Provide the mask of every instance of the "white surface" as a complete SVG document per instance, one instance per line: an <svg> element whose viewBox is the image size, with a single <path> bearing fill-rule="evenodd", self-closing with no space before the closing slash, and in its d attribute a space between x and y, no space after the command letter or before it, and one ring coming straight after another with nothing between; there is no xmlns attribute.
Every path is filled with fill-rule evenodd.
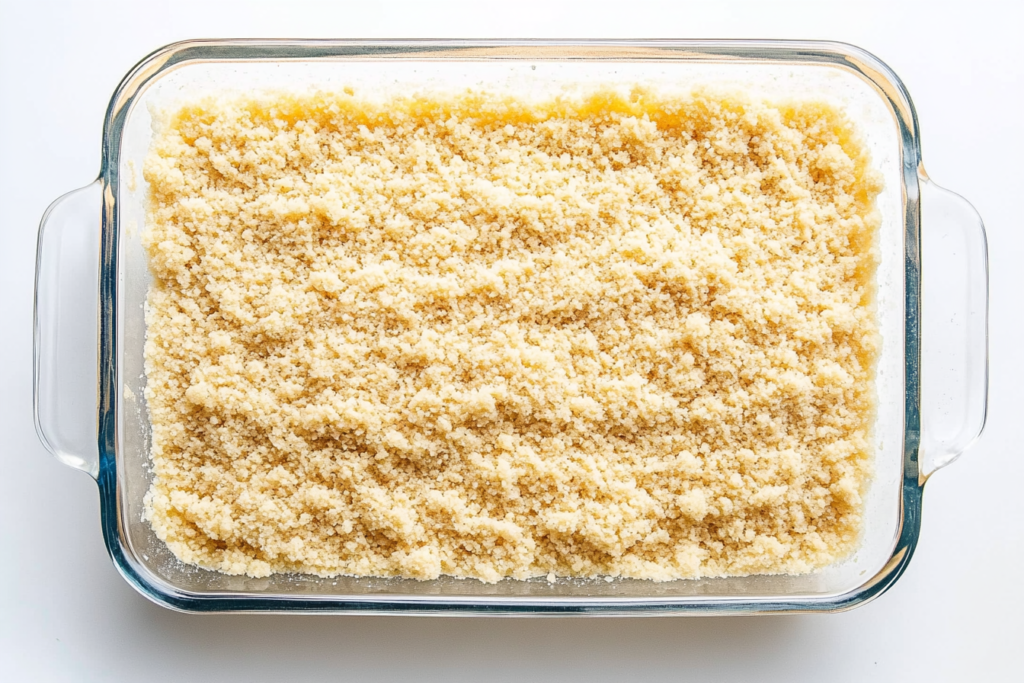
<svg viewBox="0 0 1024 683"><path fill-rule="evenodd" d="M1024 472L1018 444L1024 363L1019 348L1019 300L1024 287L1022 212L1018 209L1024 174L1024 140L1018 130L1024 96L1024 4L1017 2L906 3L890 2L554 2L471 3L271 2L230 3L217 1L48 3L0 0L0 320L0 418L5 439L0 501L0 680L85 681L397 679L506 680L829 680L1019 680L1024 671L1016 650L1023 635L1024 497L1016 490ZM97 491L91 479L58 464L36 441L31 418L31 297L36 225L47 204L63 192L90 182L98 169L101 126L107 100L122 75L147 52L176 39L216 37L718 37L817 38L849 41L873 52L894 68L908 86L921 120L924 159L934 180L970 198L988 224L992 260L991 407L987 433L971 451L928 484L919 549L903 579L880 600L849 613L837 615L712 619L536 620L240 616L193 617L171 613L147 602L120 579L106 555L99 528Z"/></svg>

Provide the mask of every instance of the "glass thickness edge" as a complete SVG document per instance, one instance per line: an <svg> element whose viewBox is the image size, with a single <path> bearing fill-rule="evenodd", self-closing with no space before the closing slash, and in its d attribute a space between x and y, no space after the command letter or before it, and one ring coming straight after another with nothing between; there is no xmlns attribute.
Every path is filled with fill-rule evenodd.
<svg viewBox="0 0 1024 683"><path fill-rule="evenodd" d="M918 177L920 146L917 116L906 88L890 68L865 50L847 44L819 41L721 40L252 40L190 40L165 46L143 59L127 74L113 94L104 122L100 178L103 188L100 282L100 316L98 410L99 484L102 528L107 549L121 575L145 597L170 609L187 612L261 612L536 615L691 615L829 612L848 610L880 595L898 580L911 559L919 533L923 486L918 465L920 434L919 392L920 208ZM898 538L888 564L859 587L842 595L785 599L713 598L603 600L563 598L541 600L483 597L470 600L445 598L380 599L295 598L246 594L204 596L166 588L150 580L123 543L117 474L117 436L118 216L116 204L121 136L132 105L145 86L176 66L203 61L359 59L516 60L524 59L618 61L664 60L803 63L843 68L865 79L888 103L899 129L903 180L905 287L905 396L903 474Z"/></svg>

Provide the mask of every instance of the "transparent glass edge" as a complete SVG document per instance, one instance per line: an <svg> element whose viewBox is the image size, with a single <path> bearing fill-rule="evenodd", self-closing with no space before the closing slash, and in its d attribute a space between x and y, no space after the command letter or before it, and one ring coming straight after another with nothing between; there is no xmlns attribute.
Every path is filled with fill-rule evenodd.
<svg viewBox="0 0 1024 683"><path fill-rule="evenodd" d="M99 177L84 186L68 191L49 204L40 219L37 236L33 290L33 333L32 356L32 407L34 427L37 437L46 450L64 465L85 473L94 479L98 477L100 455L90 458L80 454L68 452L58 448L47 434L45 419L41 414L40 405L41 382L43 374L43 362L52 361L44 346L40 315L43 265L46 258L44 251L48 225L53 212L66 201L97 186L101 182ZM44 286L52 286L50 282Z"/></svg>
<svg viewBox="0 0 1024 683"><path fill-rule="evenodd" d="M754 614L846 611L880 596L902 575L912 557L919 534L923 482L918 461L920 441L920 199L918 170L920 155L918 119L908 92L899 77L877 57L853 45L828 41L731 40L259 40L182 40L154 51L131 69L114 92L105 118L100 179L104 189L100 287L101 300L98 440L100 459L98 482L101 499L101 520L106 546L120 574L145 597L170 609L187 612L281 612L400 614L624 614ZM575 51L558 58L551 53L532 55L536 59L650 59L710 61L736 59L770 62L796 61L847 68L873 86L890 106L899 129L903 171L905 245L905 367L904 470L897 538L889 563L857 588L844 594L782 600L738 598L684 598L653 601L557 598L535 601L484 596L467 599L411 596L407 598L298 599L285 596L218 595L194 594L163 585L126 552L122 531L116 463L117 441L117 247L119 230L116 207L121 132L132 106L144 88L166 72L192 61L351 58L366 57L380 59L422 58L426 50L450 53L437 59L456 59L458 51L513 49L515 54L467 55L462 59L525 59L528 51L546 47ZM640 57L613 52L628 48L655 50Z"/></svg>
<svg viewBox="0 0 1024 683"><path fill-rule="evenodd" d="M922 163L917 170L921 187L931 187L948 200L960 203L971 211L975 220L973 224L964 226L964 233L978 250L980 273L974 272L972 279L977 286L971 289L980 290L982 325L980 349L973 349L981 354L981 366L978 379L980 385L977 398L980 403L979 415L975 425L969 425L938 454L934 456L927 455L928 442L923 437L922 456L923 464L920 477L922 483L938 471L953 463L975 444L984 432L988 417L988 399L990 376L990 342L989 338L990 292L989 254L987 232L983 219L970 201L961 195L937 183L930 178ZM969 262L966 269L971 273L973 264Z"/></svg>

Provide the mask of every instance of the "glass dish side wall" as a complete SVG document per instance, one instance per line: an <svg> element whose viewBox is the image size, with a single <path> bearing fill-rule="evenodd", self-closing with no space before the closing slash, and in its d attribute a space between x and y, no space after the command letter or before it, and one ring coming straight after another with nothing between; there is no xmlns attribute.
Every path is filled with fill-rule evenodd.
<svg viewBox="0 0 1024 683"><path fill-rule="evenodd" d="M905 171L918 165L916 125L906 94L881 65L856 49L827 44L658 42L513 44L497 42L363 44L342 42L262 43L237 41L174 45L144 63L126 80L112 102L104 144L103 323L101 333L101 484L104 525L108 546L125 576L151 598L182 609L418 610L455 610L552 612L661 610L756 611L835 609L872 595L895 578L915 543L921 488L906 485L916 460L917 379L916 316L917 251L916 230L917 175ZM643 581L504 581L495 585L446 578L427 582L344 577L326 580L308 576L232 577L179 564L142 519L142 498L149 486L149 426L143 399L142 343L146 334L142 306L150 279L139 239L144 222L145 185L140 175L150 135L149 106L200 93L229 89L277 88L301 83L323 88L395 80L397 87L510 83L516 87L554 87L565 83L649 80L683 89L702 83L726 84L777 97L817 95L840 99L863 130L885 177L879 307L885 343L879 375L879 415L877 473L871 489L864 548L851 561L806 576L764 576L651 583Z"/></svg>

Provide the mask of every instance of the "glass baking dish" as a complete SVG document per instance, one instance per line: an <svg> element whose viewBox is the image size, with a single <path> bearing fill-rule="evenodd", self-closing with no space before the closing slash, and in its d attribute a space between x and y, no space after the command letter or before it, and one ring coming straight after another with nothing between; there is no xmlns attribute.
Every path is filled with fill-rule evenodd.
<svg viewBox="0 0 1024 683"><path fill-rule="evenodd" d="M849 45L821 42L648 40L632 41L284 41L217 40L182 42L160 49L135 66L114 92L105 121L99 179L54 201L42 219L37 252L34 333L34 400L37 432L44 445L62 461L93 476L100 486L102 527L108 552L127 582L160 605L183 611L549 615L584 614L647 615L840 611L863 603L886 591L907 567L919 536L924 481L970 446L984 427L987 395L987 247L982 220L964 199L933 184L923 170L916 114L908 94L894 72L872 55ZM286 575L255 579L199 569L177 561L143 519L143 497L150 485L149 424L143 389L144 301L150 278L141 241L147 188L140 174L151 136L151 108L203 93L268 89L368 87L409 88L520 87L533 93L574 84L630 84L640 82L684 91L699 85L726 86L773 98L821 97L841 105L863 133L874 164L884 175L877 312L884 342L878 371L875 473L866 500L866 522L862 545L852 558L814 573L656 582L633 580L505 580L493 585L462 579L417 580Z"/></svg>

